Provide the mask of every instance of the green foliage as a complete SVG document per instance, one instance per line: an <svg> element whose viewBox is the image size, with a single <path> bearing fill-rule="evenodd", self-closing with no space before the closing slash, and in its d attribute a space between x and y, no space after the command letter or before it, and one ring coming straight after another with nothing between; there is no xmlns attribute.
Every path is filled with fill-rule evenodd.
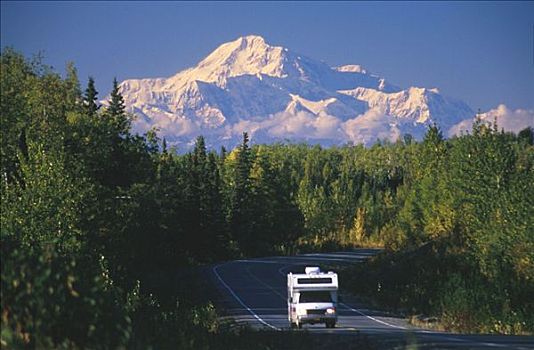
<svg viewBox="0 0 534 350"><path fill-rule="evenodd" d="M74 179L72 175L67 172L62 154L54 154L54 151L45 151L41 145L30 143L28 147L28 160L21 156L20 175L23 180L17 183L3 183L2 220L2 239L18 240L23 247L29 248L35 245L48 244L54 245L61 253L68 254L79 251L81 235L79 224L79 213L84 202L90 194L90 186L84 186L83 179Z"/></svg>
<svg viewBox="0 0 534 350"><path fill-rule="evenodd" d="M532 332L534 321L534 304L529 296L534 292L533 245L534 207L532 146L518 136L497 131L496 125L489 126L476 122L472 134L446 141L440 137L438 129L432 127L419 148L420 155L413 160L418 165L405 175L405 181L397 193L397 216L385 232L384 241L390 252L387 258L377 260L368 271L354 271L354 285L360 293L373 295L391 307L408 309L413 312L430 313L441 316L442 324L447 328L464 331L515 333ZM377 292L378 283L384 288ZM370 281L362 286L360 281Z"/></svg>
<svg viewBox="0 0 534 350"><path fill-rule="evenodd" d="M102 347L117 348L122 344L126 344L130 336L130 328L129 319L121 306L117 305L115 292L106 285L99 267L93 260L82 255L61 255L53 244L43 245L35 245L31 247L20 246L15 242L3 239L2 246L2 330L9 330L13 337L8 347L17 343L36 348L84 348Z"/></svg>

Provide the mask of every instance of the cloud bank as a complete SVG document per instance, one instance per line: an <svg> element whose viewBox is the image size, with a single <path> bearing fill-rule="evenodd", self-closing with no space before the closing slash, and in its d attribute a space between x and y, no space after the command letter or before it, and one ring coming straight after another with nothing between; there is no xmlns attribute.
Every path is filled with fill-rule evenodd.
<svg viewBox="0 0 534 350"><path fill-rule="evenodd" d="M502 129L516 133L527 127L534 127L534 110L530 110L520 109L512 110L503 104L499 104L496 108L484 113L480 114L481 121L491 124L496 120L499 130ZM463 133L471 132L473 123L476 118L471 118L462 121L449 129L448 134L449 137L461 135Z"/></svg>
<svg viewBox="0 0 534 350"><path fill-rule="evenodd" d="M169 113L163 113L151 118L140 116L134 123L134 132L144 132L152 127L158 128L160 137L166 137L169 141L182 144L191 144L191 140L195 137L202 134L208 139L234 141L239 141L243 132L248 132L252 141L264 142L287 139L297 141L307 141L311 143L316 143L328 140L330 144L343 144L347 143L371 145L379 139L394 142L407 133L414 135L424 135L427 124L414 124L413 120L407 120L388 115L382 109L372 108L364 113L345 120L322 112L315 114L308 111L291 112L287 111L277 113L264 118L258 117L251 120L240 120L232 124L228 124L223 128L212 129L203 127L200 122L186 118L177 117ZM481 118L484 122L491 123L496 119L499 128L516 133L529 126L534 127L534 110L528 110L520 109L512 110L501 104L496 108L481 114ZM469 118L455 125L448 130L447 135L450 137L471 131L474 118Z"/></svg>

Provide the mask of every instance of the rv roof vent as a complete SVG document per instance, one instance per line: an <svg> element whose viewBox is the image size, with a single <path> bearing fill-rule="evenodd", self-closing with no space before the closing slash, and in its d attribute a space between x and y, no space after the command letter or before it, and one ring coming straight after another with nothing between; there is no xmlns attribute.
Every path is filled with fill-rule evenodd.
<svg viewBox="0 0 534 350"><path fill-rule="evenodd" d="M320 272L320 268L318 267L306 267L305 269L305 273L308 274L319 274Z"/></svg>

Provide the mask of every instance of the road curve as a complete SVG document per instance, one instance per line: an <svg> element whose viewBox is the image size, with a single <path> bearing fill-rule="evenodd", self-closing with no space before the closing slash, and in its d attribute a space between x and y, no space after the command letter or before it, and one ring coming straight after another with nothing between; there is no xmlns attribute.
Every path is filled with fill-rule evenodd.
<svg viewBox="0 0 534 350"><path fill-rule="evenodd" d="M288 330L286 275L290 272L303 272L305 266L318 266L361 263L380 251L376 249L358 249L348 252L306 254L289 257L271 257L233 261L213 266L211 270L214 283L219 292L216 304L238 323L246 323L254 327L276 330ZM338 322L335 329L328 329L321 325L305 325L304 330L319 334L332 334L345 337L355 336L360 333L379 340L382 348L403 348L408 345L423 349L534 349L534 337L518 336L458 334L425 330L411 326L405 320L368 307L354 298L348 298L338 305ZM343 295L343 281L340 280L340 291Z"/></svg>

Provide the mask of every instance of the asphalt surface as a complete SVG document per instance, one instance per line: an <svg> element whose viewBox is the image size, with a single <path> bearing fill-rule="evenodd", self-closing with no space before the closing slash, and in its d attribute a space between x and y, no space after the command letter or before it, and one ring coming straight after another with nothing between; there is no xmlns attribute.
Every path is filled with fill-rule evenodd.
<svg viewBox="0 0 534 350"><path fill-rule="evenodd" d="M232 261L214 266L211 270L213 280L219 292L218 307L222 308L227 316L232 318L239 324L245 323L253 327L262 328L279 331L290 329L287 317L287 272L303 273L305 266L321 266L334 264L348 264L361 263L380 251L375 249L358 249L350 252L307 254L289 257L272 257ZM480 335L450 333L427 330L411 326L405 319L373 309L365 305L356 297L344 296L343 302L338 303L338 322L335 329L328 329L322 324L304 325L302 330L293 330L311 332L318 335L323 334L336 335L340 337L349 337L362 334L379 342L381 348L451 349L534 349L534 337L526 336ZM342 279L340 280L340 293L344 295Z"/></svg>

